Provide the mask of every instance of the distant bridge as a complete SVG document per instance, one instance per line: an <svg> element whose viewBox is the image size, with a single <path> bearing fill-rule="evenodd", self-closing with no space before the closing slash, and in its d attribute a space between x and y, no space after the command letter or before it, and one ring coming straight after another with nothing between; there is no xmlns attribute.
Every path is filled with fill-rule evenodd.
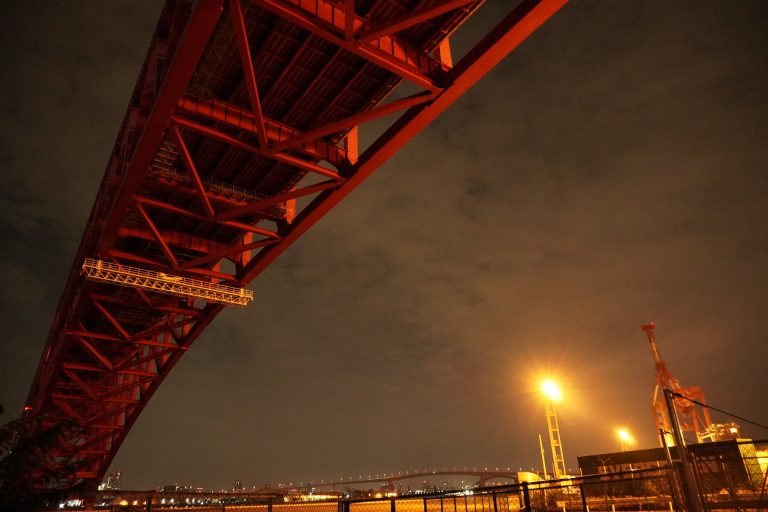
<svg viewBox="0 0 768 512"><path fill-rule="evenodd" d="M42 429L65 425L57 445L45 451L45 461L27 475L41 486L71 487L100 481L134 422L179 359L227 304L246 305L253 295L244 288L305 232L546 21L567 0L524 0L454 65L449 38L483 4L481 0L168 0L162 11L49 332L49 336L22 416L37 420ZM360 148L359 126L397 112L398 119L366 148ZM400 94L395 88L404 81L419 90L413 95ZM298 212L297 198L308 200Z"/></svg>
<svg viewBox="0 0 768 512"><path fill-rule="evenodd" d="M299 485L302 489L322 487L341 487L365 483L393 483L397 481L420 478L439 476L473 476L478 477L478 484L481 485L489 480L497 479L508 479L513 481L517 481L518 471L512 471L508 468L506 471L500 470L438 470L419 472L400 472L373 477L334 481L311 482Z"/></svg>

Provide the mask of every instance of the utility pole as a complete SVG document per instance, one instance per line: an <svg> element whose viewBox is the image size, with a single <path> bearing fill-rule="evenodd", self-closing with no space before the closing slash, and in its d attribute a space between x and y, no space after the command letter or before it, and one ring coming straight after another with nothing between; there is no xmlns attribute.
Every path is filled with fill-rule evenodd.
<svg viewBox="0 0 768 512"><path fill-rule="evenodd" d="M692 512L704 512L695 478L691 466L689 455L682 432L674 402L674 394L672 390L664 388L663 392L668 415L670 421L677 450L677 456L682 467L681 476L685 498L688 505L688 509Z"/></svg>
<svg viewBox="0 0 768 512"><path fill-rule="evenodd" d="M541 457L542 458L543 474L544 480L547 480L548 478L546 466L545 450L544 450L541 433L538 436L539 440Z"/></svg>

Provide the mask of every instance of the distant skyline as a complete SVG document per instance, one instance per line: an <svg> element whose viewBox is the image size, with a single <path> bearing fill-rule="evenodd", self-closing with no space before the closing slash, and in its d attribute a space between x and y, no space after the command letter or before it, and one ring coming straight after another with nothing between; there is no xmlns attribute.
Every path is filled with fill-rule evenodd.
<svg viewBox="0 0 768 512"><path fill-rule="evenodd" d="M657 446L650 401L654 383L653 362L641 324L654 320L661 355L684 385L700 385L710 404L768 425L766 381L768 296L768 3L757 1L638 2L578 0L568 4L508 58L298 241L250 286L256 298L247 309L227 308L195 343L150 401L108 471L121 470L123 489L144 489L177 482L216 490L241 479L246 487L439 467L540 467L538 435L546 436L546 421L537 383L544 377L558 378L565 397L558 410L566 464L576 468L576 456L618 450L615 428L628 428L643 448ZM21 414L70 267L160 11L162 2L39 2L6 3L0 9L0 54L7 76L0 86L0 154L1 278L0 400L3 424ZM492 0L453 39L455 59L509 10L509 2ZM743 424L745 435L768 439L768 431Z"/></svg>

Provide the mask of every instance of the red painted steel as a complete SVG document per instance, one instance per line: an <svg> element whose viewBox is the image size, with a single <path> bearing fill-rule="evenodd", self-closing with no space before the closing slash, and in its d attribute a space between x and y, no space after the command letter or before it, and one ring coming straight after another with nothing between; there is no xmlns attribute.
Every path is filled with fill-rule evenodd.
<svg viewBox="0 0 768 512"><path fill-rule="evenodd" d="M83 279L79 270L85 258L95 258L163 273L237 287L246 285L317 221L558 10L567 0L525 0L453 67L448 39L484 0L197 0L169 0L164 8L61 299L23 416L40 418L44 428L72 419L78 427L49 453L45 466L28 475L42 486L92 484L102 478L116 452L145 405L185 351L225 306ZM404 113L358 157L358 125L399 111ZM384 101L404 79L425 90L404 98ZM307 205L294 215L298 197L308 198Z"/></svg>

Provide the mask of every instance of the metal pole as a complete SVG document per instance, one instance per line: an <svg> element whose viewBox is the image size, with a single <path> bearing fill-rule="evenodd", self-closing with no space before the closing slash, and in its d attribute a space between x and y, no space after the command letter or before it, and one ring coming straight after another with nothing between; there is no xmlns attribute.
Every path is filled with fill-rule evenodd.
<svg viewBox="0 0 768 512"><path fill-rule="evenodd" d="M582 506L582 511L584 512L588 512L588 508L584 489L584 484L580 482L579 486L581 498Z"/></svg>
<svg viewBox="0 0 768 512"><path fill-rule="evenodd" d="M526 512L531 512L531 505L529 491L529 486L528 482L523 482L522 484L523 498L524 507Z"/></svg>
<svg viewBox="0 0 768 512"><path fill-rule="evenodd" d="M538 436L539 440L541 457L542 461L543 473L543 479L546 480L548 479L547 471L546 467L545 452L543 445L542 437L540 433Z"/></svg>
<svg viewBox="0 0 768 512"><path fill-rule="evenodd" d="M677 510L682 510L681 502L683 501L681 498L680 485L675 468L673 463L669 446L667 443L666 433L663 428L659 428L659 433L665 455L665 457L668 467L668 479L669 481L672 499ZM672 505L670 502L670 508Z"/></svg>
<svg viewBox="0 0 768 512"><path fill-rule="evenodd" d="M677 414L674 404L672 391L665 388L663 392L677 448L677 454L682 466L681 476L688 508L692 512L703 512L703 508L697 490L696 481L691 469L687 450Z"/></svg>

